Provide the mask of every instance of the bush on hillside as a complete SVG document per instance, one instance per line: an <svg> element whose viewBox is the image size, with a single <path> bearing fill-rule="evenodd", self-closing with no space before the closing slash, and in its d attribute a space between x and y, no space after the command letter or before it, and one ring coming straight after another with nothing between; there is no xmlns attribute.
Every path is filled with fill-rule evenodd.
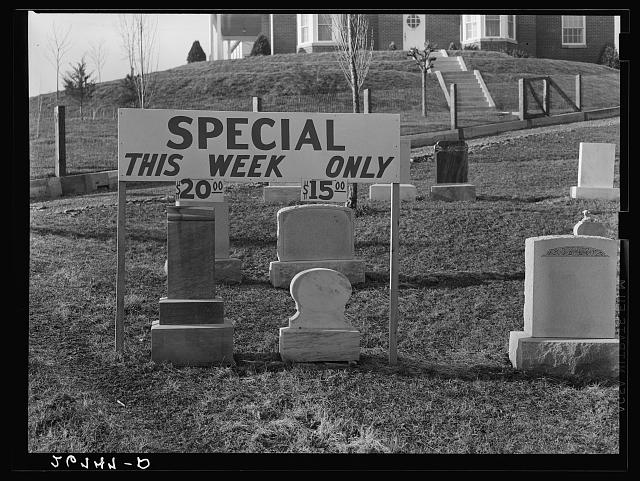
<svg viewBox="0 0 640 481"><path fill-rule="evenodd" d="M206 55L201 46L198 40L193 42L193 43L188 55L187 59L187 63L190 63L204 61L206 60Z"/></svg>
<svg viewBox="0 0 640 481"><path fill-rule="evenodd" d="M131 74L129 74L117 84L117 88L116 101L118 106L123 107L139 108L139 102L136 85L137 77Z"/></svg>
<svg viewBox="0 0 640 481"><path fill-rule="evenodd" d="M264 34L260 34L256 39L254 43L251 51L249 56L267 55L271 55L271 49L270 44L267 38Z"/></svg>
<svg viewBox="0 0 640 481"><path fill-rule="evenodd" d="M453 41L449 44L448 50L455 51L460 49L457 43Z"/></svg>
<svg viewBox="0 0 640 481"><path fill-rule="evenodd" d="M391 41L388 48L393 51L397 50L397 48L394 41Z"/></svg>
<svg viewBox="0 0 640 481"><path fill-rule="evenodd" d="M512 57L519 58L528 58L529 54L526 50L514 48L503 47L498 50L498 51L502 53L504 53Z"/></svg>
<svg viewBox="0 0 640 481"><path fill-rule="evenodd" d="M616 69L620 69L619 55L616 49L609 45L604 48L600 58L600 64L612 68Z"/></svg>

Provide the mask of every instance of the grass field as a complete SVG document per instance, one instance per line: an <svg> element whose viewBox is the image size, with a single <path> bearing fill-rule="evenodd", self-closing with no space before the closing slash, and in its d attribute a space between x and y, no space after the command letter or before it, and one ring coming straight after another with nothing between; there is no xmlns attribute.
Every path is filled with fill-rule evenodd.
<svg viewBox="0 0 640 481"><path fill-rule="evenodd" d="M242 259L243 284L218 286L225 303L225 319L234 323L235 367L181 368L150 362L150 328L166 290L163 266L166 253L166 206L173 202L171 187L133 188L127 195L128 237L125 354L114 353L116 193L104 193L31 203L30 240L28 446L30 452L117 452L472 453L619 453L618 383L602 379L562 378L526 374L513 370L507 358L508 331L523 329L524 239L533 236L570 233L585 208L606 224L608 236L616 238L618 202L571 200L567 192L577 179L578 142L619 142L619 120L608 119L470 141L469 180L477 187L477 202L432 202L427 195L435 173L429 148L415 150L410 175L420 194L416 202L402 204L400 222L400 313L398 339L399 365L391 367L387 364L389 221L389 204L368 202L364 185L355 222L355 254L366 261L367 283L354 287L346 314L362 334L360 362L351 366L281 363L278 353L278 330L296 310L288 290L272 288L268 280L269 261L276 260L276 212L280 206L264 205L261 185L231 185L229 191L231 256Z"/></svg>
<svg viewBox="0 0 640 481"><path fill-rule="evenodd" d="M157 88L150 106L154 108L248 111L252 109L251 96L262 96L264 111L352 112L351 94L333 53L287 54L234 60L193 63L156 73ZM620 106L620 84L619 71L595 64L546 59L514 58L499 52L463 51L449 53L462 55L469 70L480 69L497 107L496 112L458 111L458 123L460 127L514 120L513 112L518 110L518 78L545 75L551 76L572 99L575 94L575 74L582 74L583 109ZM420 72L416 64L401 51L376 51L363 88L372 89L372 108L374 112L401 114L401 135L423 132L446 130L450 128L450 115L446 100L435 75L429 75L427 85L427 118L421 116ZM117 168L117 123L115 114L119 106L124 106L118 99L118 80L98 84L94 100L87 108L90 119L79 120L77 106L63 98L62 103L67 105L67 166L70 174ZM38 97L30 98L30 175L32 179L54 175L55 144L53 115L54 93L40 96L42 101L40 119L38 123ZM559 95L551 93L551 113L556 114L572 111ZM529 105L535 105L530 94ZM94 110L97 119L90 118Z"/></svg>

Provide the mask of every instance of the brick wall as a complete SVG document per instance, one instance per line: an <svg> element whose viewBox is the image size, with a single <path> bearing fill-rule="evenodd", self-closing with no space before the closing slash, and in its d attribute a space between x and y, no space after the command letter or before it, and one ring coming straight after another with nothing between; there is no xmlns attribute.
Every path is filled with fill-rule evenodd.
<svg viewBox="0 0 640 481"><path fill-rule="evenodd" d="M377 40L376 44L378 50L388 50L389 44L393 41L398 50L402 50L403 46L403 33L402 14L378 14L377 31Z"/></svg>
<svg viewBox="0 0 640 481"><path fill-rule="evenodd" d="M297 45L297 31L296 14L273 14L273 52L274 54L283 53L295 53Z"/></svg>
<svg viewBox="0 0 640 481"><path fill-rule="evenodd" d="M438 49L448 49L450 43L454 42L459 48L461 44L460 37L460 29L461 15L455 15L436 14L432 15L426 14L425 19L425 38L436 44Z"/></svg>
<svg viewBox="0 0 640 481"><path fill-rule="evenodd" d="M614 45L614 16L586 16L586 47L580 48L573 47L569 48L562 46L562 30L561 15L538 15L536 27L537 45L537 57L587 62L598 63L603 50L606 45Z"/></svg>
<svg viewBox="0 0 640 481"><path fill-rule="evenodd" d="M526 51L533 57L537 57L537 45L536 22L536 15L516 15L516 39L518 43L517 48Z"/></svg>

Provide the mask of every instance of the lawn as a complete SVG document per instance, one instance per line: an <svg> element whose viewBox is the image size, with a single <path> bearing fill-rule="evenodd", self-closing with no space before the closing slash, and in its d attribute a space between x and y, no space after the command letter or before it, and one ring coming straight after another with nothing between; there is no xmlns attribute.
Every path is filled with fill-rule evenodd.
<svg viewBox="0 0 640 481"><path fill-rule="evenodd" d="M30 231L28 447L30 452L249 453L533 453L614 454L619 452L619 383L603 379L560 378L515 372L507 358L508 333L523 327L524 241L529 236L570 233L586 208L605 223L608 236L616 238L618 202L569 199L568 191L576 183L578 142L619 142L619 123L611 120L574 124L562 132L537 128L509 141L470 140L469 180L476 185L478 201L451 203L431 201L428 194L435 172L429 149L415 150L410 175L420 194L416 202L402 203L400 218L400 310L397 366L388 366L389 205L366 200L367 186L360 188L360 208L355 219L355 255L365 260L367 283L355 287L345 313L362 334L360 361L354 365L281 363L278 353L278 330L296 310L288 290L272 288L268 279L268 265L276 255L276 206L262 203L262 185L229 185L231 256L242 259L243 284L219 286L218 295L225 301L225 320L234 323L235 367L183 368L151 362L150 328L159 311L158 299L166 294L163 265L166 254L166 206L173 203L171 187L131 188L127 195L127 283L124 355L114 353L116 193L102 193L31 203Z"/></svg>

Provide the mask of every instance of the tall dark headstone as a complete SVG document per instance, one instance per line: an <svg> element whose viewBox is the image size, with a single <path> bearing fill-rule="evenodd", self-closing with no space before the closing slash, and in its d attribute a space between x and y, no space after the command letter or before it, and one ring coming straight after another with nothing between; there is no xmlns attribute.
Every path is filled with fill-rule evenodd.
<svg viewBox="0 0 640 481"><path fill-rule="evenodd" d="M431 186L431 198L434 200L455 201L464 200L475 200L476 196L475 191L475 186L468 183L468 149L465 141L439 141L435 144L434 151L436 178L436 183Z"/></svg>

